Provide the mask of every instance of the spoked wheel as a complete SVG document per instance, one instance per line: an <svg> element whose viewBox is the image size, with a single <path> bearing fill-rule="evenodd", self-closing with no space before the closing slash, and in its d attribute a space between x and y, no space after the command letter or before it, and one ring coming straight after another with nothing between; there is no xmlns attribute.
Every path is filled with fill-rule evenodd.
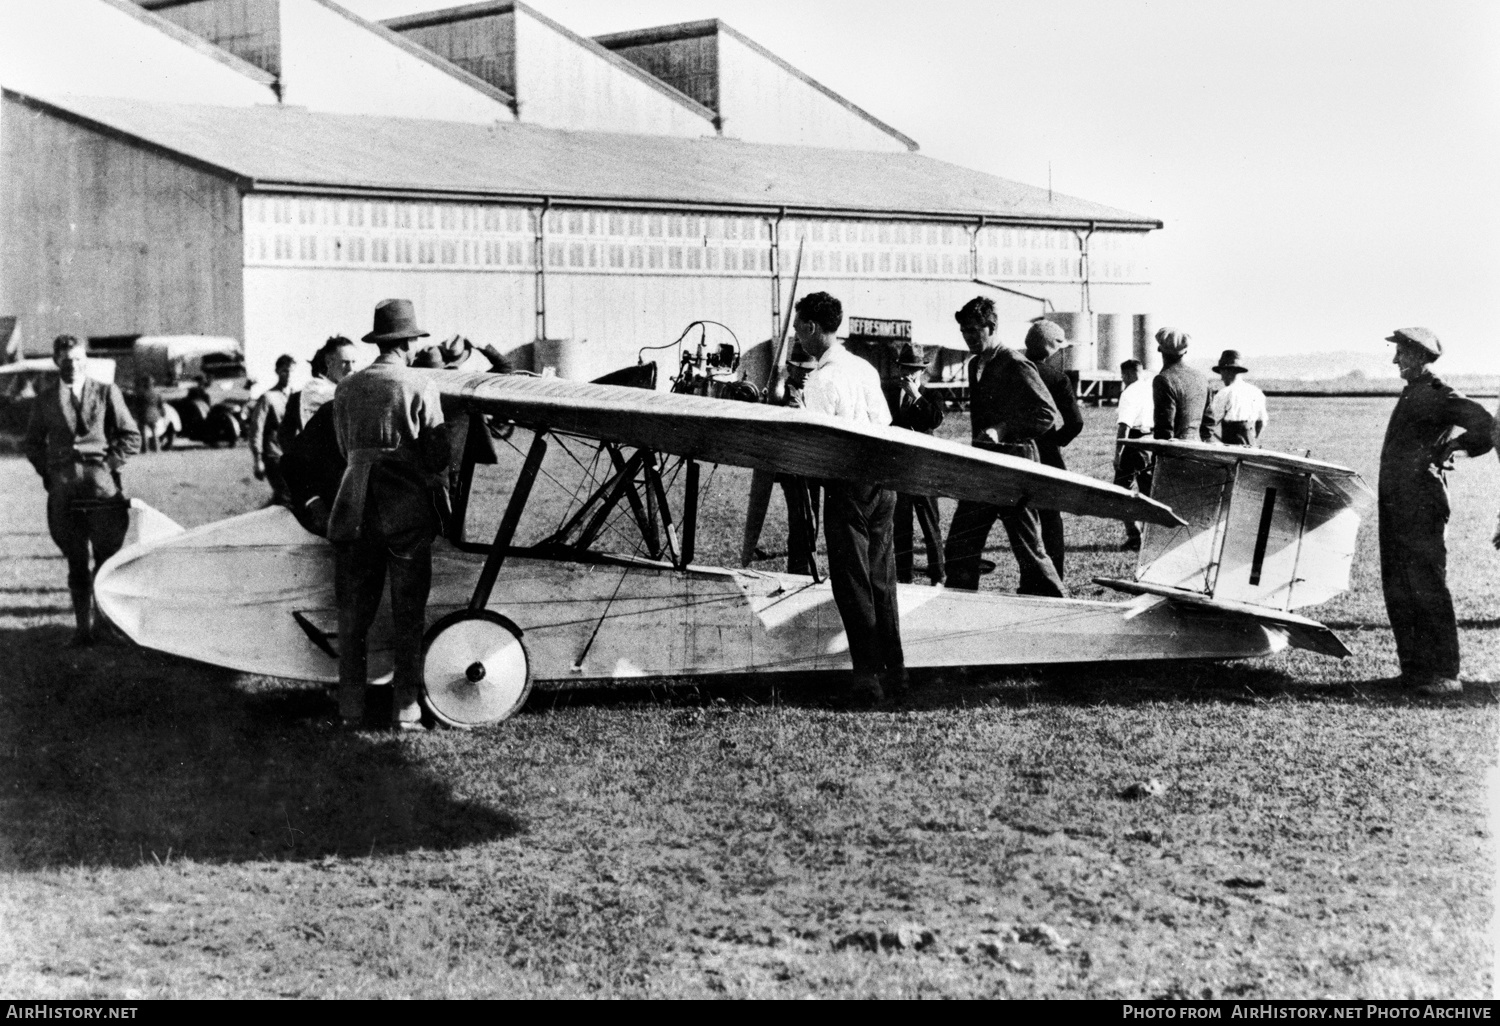
<svg viewBox="0 0 1500 1026"><path fill-rule="evenodd" d="M510 619L488 610L465 610L450 613L434 624L425 637L422 670L423 691L428 708L440 723L463 729L503 721L525 704L532 684L521 630Z"/></svg>

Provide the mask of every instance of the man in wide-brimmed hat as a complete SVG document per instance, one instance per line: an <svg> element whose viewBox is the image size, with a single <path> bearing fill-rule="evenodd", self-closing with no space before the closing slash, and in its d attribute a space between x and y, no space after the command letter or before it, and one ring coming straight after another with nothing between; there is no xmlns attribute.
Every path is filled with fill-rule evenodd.
<svg viewBox="0 0 1500 1026"><path fill-rule="evenodd" d="M377 344L381 353L370 366L343 379L333 399L334 427L347 466L329 517L328 537L335 545L340 658L339 713L346 723L421 728L419 699L421 648L431 576L431 544L440 531L447 500L446 477L449 447L437 385L409 367L411 340L428 336L417 325L411 300L387 299L375 306L373 329L363 340ZM394 664L393 689L367 689L367 636L379 605L387 572L390 580Z"/></svg>
<svg viewBox="0 0 1500 1026"><path fill-rule="evenodd" d="M1455 452L1478 456L1490 450L1493 420L1484 408L1435 377L1429 366L1443 354L1437 335L1425 328L1401 328L1386 339L1397 346L1393 360L1406 384L1393 411L1382 447L1378 486L1378 518L1382 582L1404 684L1422 695L1438 696L1461 693L1459 638L1452 599L1446 581L1446 532L1450 511L1446 480Z"/></svg>
<svg viewBox="0 0 1500 1026"><path fill-rule="evenodd" d="M1190 335L1175 328L1163 327L1155 336L1163 367L1152 380L1154 418L1153 437L1157 439L1176 440L1210 441L1213 435L1212 412L1209 403L1208 380L1202 373L1188 366L1184 359L1190 343Z"/></svg>
<svg viewBox="0 0 1500 1026"><path fill-rule="evenodd" d="M914 567L914 543L912 521L914 512L922 532L927 555L927 576L934 586L945 583L946 577L943 562L943 541L938 503L936 495L897 493L894 517L894 541L897 579L899 583L912 583ZM895 362L897 376L881 384L892 418L891 425L931 435L945 418L941 401L927 394L921 387L928 362L918 355L914 346L908 341L902 346Z"/></svg>
<svg viewBox="0 0 1500 1026"><path fill-rule="evenodd" d="M1223 444L1256 447L1269 419L1264 392L1242 378L1249 371L1241 363L1238 350L1228 349L1223 351L1219 362L1211 369L1221 377L1222 387L1214 392L1210 404L1214 420L1218 426L1219 438Z"/></svg>

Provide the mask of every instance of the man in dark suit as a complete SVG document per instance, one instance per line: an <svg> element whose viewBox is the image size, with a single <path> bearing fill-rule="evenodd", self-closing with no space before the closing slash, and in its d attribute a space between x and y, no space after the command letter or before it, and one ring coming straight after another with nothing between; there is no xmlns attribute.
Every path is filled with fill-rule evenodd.
<svg viewBox="0 0 1500 1026"><path fill-rule="evenodd" d="M380 346L380 354L371 365L340 382L332 404L337 444L347 463L328 521L328 538L336 545L335 582L340 644L339 714L347 722L362 722L371 727L421 728L420 677L426 606L431 583L431 545L443 526L449 446L437 385L409 367L411 340L428 335L417 327L410 300L385 300L376 306L373 330L363 338ZM394 656L393 689L367 689L367 640L389 572Z"/></svg>
<svg viewBox="0 0 1500 1026"><path fill-rule="evenodd" d="M927 554L927 574L933 586L945 584L946 575L943 565L943 543L938 503L936 495L897 493L894 517L894 539L897 579L899 583L912 583L914 567L914 544L912 521L914 512L923 535ZM943 423L944 413L941 401L926 393L920 385L928 364L916 355L915 347L906 342L895 361L900 377L881 383L894 426L930 435Z"/></svg>
<svg viewBox="0 0 1500 1026"><path fill-rule="evenodd" d="M1034 461L1038 460L1036 440L1060 423L1060 416L1034 365L1024 356L1003 346L995 334L998 320L993 300L978 296L954 314L964 339L973 356L968 369L973 443L976 447ZM981 556L996 518L1004 525L1020 571L1019 594L1066 597L1067 591L1044 546L1037 512L1026 505L1003 507L972 500L961 500L949 529L945 557L949 588L977 590Z"/></svg>
<svg viewBox="0 0 1500 1026"><path fill-rule="evenodd" d="M27 458L43 479L48 493L47 512L49 533L68 561L68 583L76 622L72 645L89 645L92 641L92 581L97 569L121 547L129 524L129 504L122 492L118 473L129 456L139 451L140 434L119 388L87 377L87 344L72 335L60 335L53 343L53 357L59 371L59 383L36 397L22 448Z"/></svg>
<svg viewBox="0 0 1500 1026"><path fill-rule="evenodd" d="M1070 345L1061 326L1044 319L1034 322L1025 340L1026 355L1035 366L1060 416L1060 423L1037 439L1038 456L1043 464L1059 469L1066 469L1061 450L1077 437L1084 425L1072 379L1061 365L1061 351ZM1044 544L1060 578L1064 576L1065 554L1065 538L1062 516L1058 510L1038 510Z"/></svg>

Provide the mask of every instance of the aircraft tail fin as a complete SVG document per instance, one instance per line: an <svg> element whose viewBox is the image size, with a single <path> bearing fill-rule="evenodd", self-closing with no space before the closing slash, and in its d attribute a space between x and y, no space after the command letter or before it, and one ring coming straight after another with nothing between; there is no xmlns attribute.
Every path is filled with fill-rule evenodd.
<svg viewBox="0 0 1500 1026"><path fill-rule="evenodd" d="M1211 600L1285 612L1323 602L1348 589L1362 512L1374 498L1358 474L1348 468L1268 450L1177 441L1138 440L1127 443L1156 455L1151 497L1170 506L1187 524L1178 528L1146 525L1135 583L1190 592Z"/></svg>

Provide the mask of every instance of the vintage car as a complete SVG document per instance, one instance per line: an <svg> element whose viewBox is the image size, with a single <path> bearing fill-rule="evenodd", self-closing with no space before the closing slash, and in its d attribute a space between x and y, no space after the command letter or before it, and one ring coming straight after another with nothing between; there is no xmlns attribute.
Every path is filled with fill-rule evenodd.
<svg viewBox="0 0 1500 1026"><path fill-rule="evenodd" d="M146 388L154 388L163 405L161 419L153 426L160 446L168 449L180 438L212 446L233 445L243 435L249 398L241 344L233 338L201 335L146 335L91 340L91 351L119 352L123 371L130 378L122 384L138 418L148 407Z"/></svg>

